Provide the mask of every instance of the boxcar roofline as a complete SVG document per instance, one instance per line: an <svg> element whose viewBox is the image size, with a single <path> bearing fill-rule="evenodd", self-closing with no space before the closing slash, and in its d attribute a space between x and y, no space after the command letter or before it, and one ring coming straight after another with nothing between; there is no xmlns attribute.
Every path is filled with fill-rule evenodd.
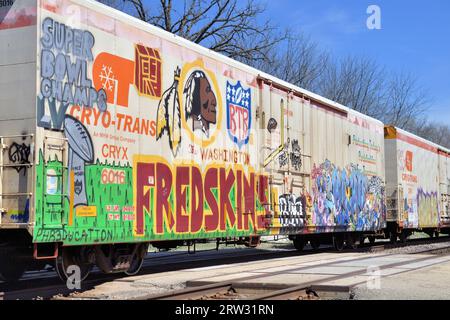
<svg viewBox="0 0 450 320"><path fill-rule="evenodd" d="M127 23L148 32L155 34L160 37L175 44L182 45L202 55L208 56L226 63L231 66L242 70L242 71L257 75L259 79L271 81L287 89L295 92L321 104L345 113L352 113L366 120L375 122L382 126L385 125L381 121L349 108L341 104L299 87L252 67L197 44L143 21L138 19L123 12L100 3L90 0L72 0L72 2L84 7L88 6L99 13L106 14L124 23Z"/></svg>

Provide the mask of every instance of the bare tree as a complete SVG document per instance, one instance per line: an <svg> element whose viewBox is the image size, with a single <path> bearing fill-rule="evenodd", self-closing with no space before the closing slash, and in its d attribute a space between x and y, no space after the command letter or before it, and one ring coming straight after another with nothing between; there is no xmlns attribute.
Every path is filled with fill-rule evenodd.
<svg viewBox="0 0 450 320"><path fill-rule="evenodd" d="M413 119L405 129L417 135L447 148L450 148L450 128L447 124L441 123L434 121L430 121L425 117L419 117L421 118Z"/></svg>
<svg viewBox="0 0 450 320"><path fill-rule="evenodd" d="M381 103L384 98L383 87L385 80L385 71L373 61L365 58L348 57L339 61L335 61L328 63L322 76L318 88L318 93L328 98L367 115L378 118L382 118L386 111L385 106Z"/></svg>
<svg viewBox="0 0 450 320"><path fill-rule="evenodd" d="M235 59L247 61L267 60L268 49L284 40L287 36L287 32L281 32L267 20L261 23L262 15L266 9L252 0L243 1L239 0L186 0L182 1L164 0L99 0L102 2L134 16L138 18L184 38Z"/></svg>
<svg viewBox="0 0 450 320"><path fill-rule="evenodd" d="M317 44L308 37L302 34L298 34L287 39L278 45L271 48L267 55L270 59L252 63L253 66L288 82L308 90L315 91L319 80L325 70L329 60L329 54L319 49Z"/></svg>
<svg viewBox="0 0 450 320"><path fill-rule="evenodd" d="M403 128L407 129L415 122L421 118L428 109L430 100L425 90L419 87L415 78L409 74L398 74L391 77L391 79L385 85L386 94L384 102L387 112L383 120L387 123Z"/></svg>
<svg viewBox="0 0 450 320"><path fill-rule="evenodd" d="M388 74L383 67L371 59L351 56L340 60L332 60L329 54L320 49L310 38L287 31L281 32L267 20L263 21L262 16L266 9L256 0L180 0L97 0L184 38L243 62L289 82L319 94L384 122L413 132L437 143L449 144L450 130L448 126L427 121L424 116L429 104L428 94L418 86L417 80L409 74Z"/></svg>

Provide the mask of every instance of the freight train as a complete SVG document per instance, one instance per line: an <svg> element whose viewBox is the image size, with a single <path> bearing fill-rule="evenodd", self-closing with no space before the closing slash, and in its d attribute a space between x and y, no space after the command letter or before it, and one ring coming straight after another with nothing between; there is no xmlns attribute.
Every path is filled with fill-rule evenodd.
<svg viewBox="0 0 450 320"><path fill-rule="evenodd" d="M450 232L449 198L450 190L450 151L432 143L240 63L91 0L17 0L4 3L0 9L0 275L6 281L18 280L25 271L53 263L60 276L66 280L70 265L78 266L83 279L95 264L105 273L122 272L130 275L138 273L150 245L163 250L204 240L235 242L252 247L258 245L262 236L287 235L299 251L309 242L314 249L323 244L333 244L337 250L355 246L367 239L385 238L406 240L413 231L422 230L431 236Z"/></svg>

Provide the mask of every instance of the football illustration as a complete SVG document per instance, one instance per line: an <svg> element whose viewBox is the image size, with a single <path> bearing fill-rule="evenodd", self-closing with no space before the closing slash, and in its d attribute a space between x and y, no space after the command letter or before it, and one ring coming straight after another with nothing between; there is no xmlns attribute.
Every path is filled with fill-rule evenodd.
<svg viewBox="0 0 450 320"><path fill-rule="evenodd" d="M64 131L65 135L68 140L69 146L75 154L76 154L87 163L92 163L94 160L94 152L92 140L89 133L82 123L73 117L66 115L64 123Z"/></svg>

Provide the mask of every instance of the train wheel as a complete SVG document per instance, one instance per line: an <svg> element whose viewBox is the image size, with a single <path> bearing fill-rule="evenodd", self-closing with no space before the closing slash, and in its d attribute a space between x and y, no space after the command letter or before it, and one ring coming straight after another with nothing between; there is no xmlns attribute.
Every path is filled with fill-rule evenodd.
<svg viewBox="0 0 450 320"><path fill-rule="evenodd" d="M303 250L305 245L305 241L302 239L298 239L298 238L293 240L294 248L295 246L296 250L301 251Z"/></svg>
<svg viewBox="0 0 450 320"><path fill-rule="evenodd" d="M406 241L407 243L408 233L403 230L400 235L400 240L402 243L406 243Z"/></svg>
<svg viewBox="0 0 450 320"><path fill-rule="evenodd" d="M310 239L310 244L313 250L318 250L320 248L321 242L320 244L320 239L312 239L311 241Z"/></svg>
<svg viewBox="0 0 450 320"><path fill-rule="evenodd" d="M0 256L0 279L7 282L14 282L18 281L26 270L26 264L13 253L11 252L3 252Z"/></svg>
<svg viewBox="0 0 450 320"><path fill-rule="evenodd" d="M85 280L89 275L93 265L82 261L81 256L81 247L61 247L60 250L60 255L56 259L55 264L55 268L60 279L65 282L74 274L74 271L69 268L74 266L79 268L80 272L80 282Z"/></svg>
<svg viewBox="0 0 450 320"><path fill-rule="evenodd" d="M344 242L345 244L344 237L344 236L339 235L334 237L334 246L337 251L343 251L344 247Z"/></svg>
<svg viewBox="0 0 450 320"><path fill-rule="evenodd" d="M438 231L435 231L434 236L435 234L435 238L439 238L439 234L440 235Z"/></svg>
<svg viewBox="0 0 450 320"><path fill-rule="evenodd" d="M147 244L143 244L138 246L134 255L133 256L130 268L126 271L124 273L129 276L132 276L138 274L143 264L146 253L147 255L148 246Z"/></svg>
<svg viewBox="0 0 450 320"><path fill-rule="evenodd" d="M347 237L346 244L348 248L352 249L356 249L358 245L357 244L357 236L352 234L349 234Z"/></svg>
<svg viewBox="0 0 450 320"><path fill-rule="evenodd" d="M137 258L134 258L129 269L123 273L127 274L125 275L132 276L138 274L141 269L142 266L144 261L144 258L140 258L136 257Z"/></svg>
<svg viewBox="0 0 450 320"><path fill-rule="evenodd" d="M376 238L373 236L369 236L368 238L369 242L371 245L375 244Z"/></svg>

